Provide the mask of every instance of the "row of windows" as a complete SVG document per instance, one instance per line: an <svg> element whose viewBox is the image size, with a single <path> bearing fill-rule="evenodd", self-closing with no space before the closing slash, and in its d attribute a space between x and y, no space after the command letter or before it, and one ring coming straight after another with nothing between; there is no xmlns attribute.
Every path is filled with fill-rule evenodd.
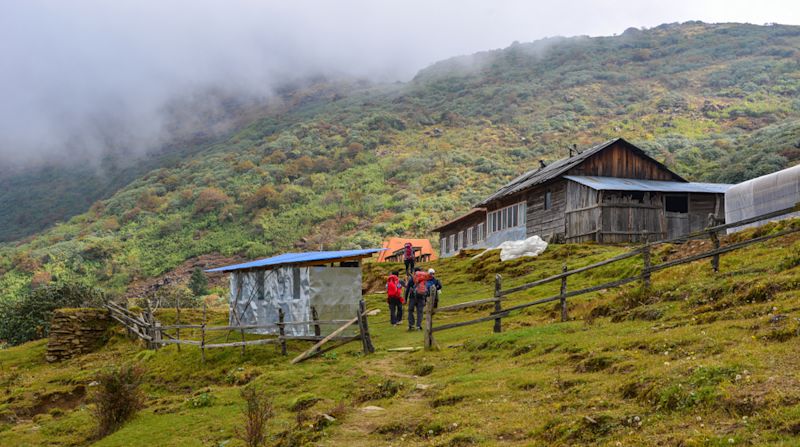
<svg viewBox="0 0 800 447"><path fill-rule="evenodd" d="M525 226L526 220L526 202L523 201L488 213L486 223L480 223L459 232L440 239L440 253L452 253L481 242L485 239L488 227L488 233L494 233L509 228ZM551 194L548 190L545 195L545 209L549 209L552 205L552 199Z"/></svg>
<svg viewBox="0 0 800 447"><path fill-rule="evenodd" d="M487 216L487 221L491 233L497 232L509 228L525 225L526 213L526 202L520 202L495 211L490 212Z"/></svg>
<svg viewBox="0 0 800 447"><path fill-rule="evenodd" d="M456 252L463 248L469 247L483 241L485 238L485 223L480 223L461 231L456 234L452 234L445 238L440 238L440 253L447 253Z"/></svg>

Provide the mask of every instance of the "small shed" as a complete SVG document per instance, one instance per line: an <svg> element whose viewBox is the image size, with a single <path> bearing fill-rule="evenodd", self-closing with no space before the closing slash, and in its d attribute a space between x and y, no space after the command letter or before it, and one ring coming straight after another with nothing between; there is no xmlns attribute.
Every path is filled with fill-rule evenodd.
<svg viewBox="0 0 800 447"><path fill-rule="evenodd" d="M800 202L800 164L786 169L752 179L735 185L728 189L725 195L726 206L725 211L725 218L727 222L735 222L792 207ZM730 233L749 227L758 226L767 222L761 221L749 225L728 229ZM773 220L795 217L800 217L800 212L785 215Z"/></svg>
<svg viewBox="0 0 800 447"><path fill-rule="evenodd" d="M231 326L246 325L271 325L279 322L279 309L284 312L284 322L308 322L313 320L312 307L316 312L319 320L350 320L357 314L362 292L361 260L385 249L361 249L355 250L288 253L264 259L206 270L210 272L230 272L230 309L229 321ZM287 335L314 335L314 326L310 324L286 325L285 331ZM268 327L248 331L253 333L266 334L278 334L278 327ZM322 326L323 336L336 328Z"/></svg>

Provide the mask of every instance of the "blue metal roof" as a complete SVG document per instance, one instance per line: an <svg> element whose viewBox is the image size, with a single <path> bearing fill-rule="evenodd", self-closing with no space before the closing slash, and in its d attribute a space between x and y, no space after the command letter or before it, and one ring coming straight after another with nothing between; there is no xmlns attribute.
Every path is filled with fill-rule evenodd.
<svg viewBox="0 0 800 447"><path fill-rule="evenodd" d="M264 267L272 267L302 263L320 261L334 261L338 259L357 257L366 257L375 253L386 250L385 248L380 248L376 249L368 249L333 251L324 251L300 253L287 253L272 257L249 262L220 267L208 270L205 272L223 272L255 268Z"/></svg>
<svg viewBox="0 0 800 447"><path fill-rule="evenodd" d="M670 192L719 193L724 193L733 185L727 184L708 183L665 181L635 179L608 177L586 176L572 176L568 175L563 177L597 190L637 191Z"/></svg>

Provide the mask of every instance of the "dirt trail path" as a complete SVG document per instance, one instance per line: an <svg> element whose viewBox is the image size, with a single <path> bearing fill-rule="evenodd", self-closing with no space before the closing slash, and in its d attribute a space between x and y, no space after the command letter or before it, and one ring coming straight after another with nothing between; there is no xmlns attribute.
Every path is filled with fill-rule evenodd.
<svg viewBox="0 0 800 447"><path fill-rule="evenodd" d="M407 421L410 415L421 415L429 411L428 399L426 395L434 386L427 378L401 372L410 369L403 357L409 354L404 352L390 352L380 354L363 362L362 369L367 375L390 379L394 379L403 383L405 387L393 398L359 404L353 410L319 445L326 446L386 446L395 445L401 442L406 445L412 445L399 439L388 440L386 436L375 433L379 428L395 422ZM371 409L367 407L379 407L384 410Z"/></svg>

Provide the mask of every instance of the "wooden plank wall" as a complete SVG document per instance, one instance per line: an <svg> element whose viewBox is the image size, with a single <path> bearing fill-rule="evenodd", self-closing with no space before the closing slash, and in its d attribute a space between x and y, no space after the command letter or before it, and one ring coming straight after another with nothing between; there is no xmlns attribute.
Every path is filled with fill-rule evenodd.
<svg viewBox="0 0 800 447"><path fill-rule="evenodd" d="M676 180L675 175L651 160L636 153L621 143L618 143L590 157L582 163L569 171L569 175L614 177L659 180Z"/></svg>
<svg viewBox="0 0 800 447"><path fill-rule="evenodd" d="M528 191L527 198L526 233L528 237L538 235L546 240L555 241L563 240L565 233L565 221L567 180L559 179L554 182L548 184L535 187ZM545 211L545 196L547 191L551 191L552 197L551 208Z"/></svg>
<svg viewBox="0 0 800 447"><path fill-rule="evenodd" d="M598 191L581 184L575 182L569 181L567 185L565 219L565 235L567 243L582 242L595 240L600 219L601 208L598 205Z"/></svg>
<svg viewBox="0 0 800 447"><path fill-rule="evenodd" d="M724 208L720 202L725 199L721 195L709 194L689 193L689 232L699 231L705 228L708 224L708 214L715 214L719 217L724 218Z"/></svg>
<svg viewBox="0 0 800 447"><path fill-rule="evenodd" d="M610 191L604 191L602 202L601 232L602 236L601 242L607 243L618 242L638 242L642 240L642 234L646 231L651 240L660 239L666 236L662 218L663 208L661 195L657 193L645 193L641 202L636 199L632 199L630 194Z"/></svg>

